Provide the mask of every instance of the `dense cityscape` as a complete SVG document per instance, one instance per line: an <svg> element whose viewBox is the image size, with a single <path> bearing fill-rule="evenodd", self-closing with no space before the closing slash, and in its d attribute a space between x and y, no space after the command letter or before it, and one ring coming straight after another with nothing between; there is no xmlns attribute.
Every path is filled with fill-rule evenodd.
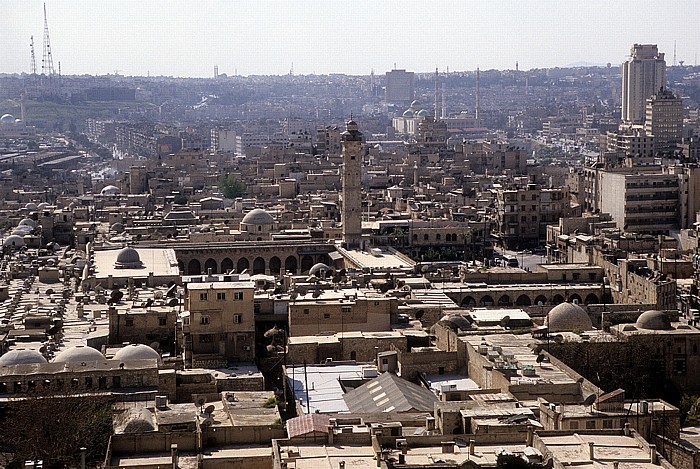
<svg viewBox="0 0 700 469"><path fill-rule="evenodd" d="M700 165L700 68L653 44L630 44L616 63L550 68L449 70L369 69L367 74L302 74L244 75L220 73L214 64L210 78L63 74L52 56L45 6L43 42L31 38L27 71L0 75L0 468L336 469L341 468L700 468Z"/></svg>

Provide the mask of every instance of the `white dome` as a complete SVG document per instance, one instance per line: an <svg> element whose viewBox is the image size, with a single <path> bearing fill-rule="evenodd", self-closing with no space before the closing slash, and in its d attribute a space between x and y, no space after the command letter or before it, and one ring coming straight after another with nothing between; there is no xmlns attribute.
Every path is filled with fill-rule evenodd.
<svg viewBox="0 0 700 469"><path fill-rule="evenodd" d="M25 205L25 209L29 211L32 211L37 210L37 206L35 203L31 202L30 202Z"/></svg>
<svg viewBox="0 0 700 469"><path fill-rule="evenodd" d="M19 222L18 226L26 225L32 228L34 228L37 226L37 222L35 220L28 218L24 218Z"/></svg>
<svg viewBox="0 0 700 469"><path fill-rule="evenodd" d="M113 185L108 185L103 188L100 192L101 195L118 195L120 192L119 188Z"/></svg>
<svg viewBox="0 0 700 469"><path fill-rule="evenodd" d="M114 357L115 360L126 361L135 360L156 359L160 364L161 362L160 354L152 348L143 344L132 344L123 347L117 351Z"/></svg>
<svg viewBox="0 0 700 469"><path fill-rule="evenodd" d="M74 363L94 361L99 361L105 358L98 350L84 345L78 345L65 350L56 355L52 361L54 363Z"/></svg>
<svg viewBox="0 0 700 469"><path fill-rule="evenodd" d="M638 329L655 330L669 330L673 329L669 317L661 311L655 310L648 310L639 316L635 324Z"/></svg>
<svg viewBox="0 0 700 469"><path fill-rule="evenodd" d="M115 263L115 267L128 269L139 268L143 268L143 263L140 259L140 255L134 248L130 247L125 247L118 253L117 258Z"/></svg>
<svg viewBox="0 0 700 469"><path fill-rule="evenodd" d="M21 236L14 234L5 239L3 246L8 247L23 247L25 243L24 244L24 240Z"/></svg>
<svg viewBox="0 0 700 469"><path fill-rule="evenodd" d="M550 310L548 314L545 322L550 332L571 332L579 330L584 331L592 330L592 322L587 312L581 306L571 303L561 303Z"/></svg>
<svg viewBox="0 0 700 469"><path fill-rule="evenodd" d="M274 224L274 218L266 211L262 209L254 209L246 214L243 219L241 223L251 225L270 225Z"/></svg>
<svg viewBox="0 0 700 469"><path fill-rule="evenodd" d="M0 366L11 366L23 364L43 364L47 363L46 359L38 352L34 350L24 349L12 350L1 356L0 357Z"/></svg>
<svg viewBox="0 0 700 469"><path fill-rule="evenodd" d="M9 126L14 125L15 121L15 117L10 114L4 114L0 119L0 125L7 126Z"/></svg>

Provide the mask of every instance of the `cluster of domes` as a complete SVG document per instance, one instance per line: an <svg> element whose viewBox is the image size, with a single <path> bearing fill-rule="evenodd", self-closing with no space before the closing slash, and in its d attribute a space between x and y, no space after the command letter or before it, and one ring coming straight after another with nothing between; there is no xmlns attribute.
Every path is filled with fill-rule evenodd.
<svg viewBox="0 0 700 469"><path fill-rule="evenodd" d="M77 363L97 361L104 360L105 358L99 351L91 347L82 345L78 345L62 351L55 356L52 361L54 363Z"/></svg>
<svg viewBox="0 0 700 469"><path fill-rule="evenodd" d="M546 318L545 323L550 333L555 332L589 331L593 328L591 319L586 311L579 305L571 303L561 303L550 310Z"/></svg>
<svg viewBox="0 0 700 469"><path fill-rule="evenodd" d="M15 126L22 125L24 124L22 120L20 119L16 119L13 115L9 114L4 114L0 119L0 126L5 127L10 127Z"/></svg>
<svg viewBox="0 0 700 469"><path fill-rule="evenodd" d="M407 118L418 117L426 117L431 115L429 111L421 107L419 101L415 100L411 103L411 106L405 110L402 114L402 116Z"/></svg>
<svg viewBox="0 0 700 469"><path fill-rule="evenodd" d="M131 344L123 347L116 352L113 358L116 360L125 361L137 360L156 359L160 364L161 358L157 351L147 345L141 344Z"/></svg>

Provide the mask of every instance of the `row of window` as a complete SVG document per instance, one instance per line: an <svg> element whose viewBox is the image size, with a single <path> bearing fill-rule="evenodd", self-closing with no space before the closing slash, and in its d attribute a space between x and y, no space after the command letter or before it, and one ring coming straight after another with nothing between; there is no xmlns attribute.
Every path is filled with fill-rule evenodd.
<svg viewBox="0 0 700 469"><path fill-rule="evenodd" d="M245 298L243 292L233 292L233 301L241 301ZM216 292L216 301L225 301L227 298L226 292ZM200 301L208 301L208 292L202 292L199 297Z"/></svg>
<svg viewBox="0 0 700 469"><path fill-rule="evenodd" d="M233 317L233 322L234 324L238 324L242 323L242 314L234 314ZM210 323L210 317L208 316L201 316L200 323L202 325L209 325Z"/></svg>
<svg viewBox="0 0 700 469"><path fill-rule="evenodd" d="M0 382L0 394L11 392L19 392L23 390L33 391L39 388L46 390L63 390L66 384L66 380L60 378L53 380L50 379L40 380L17 381L13 383ZM97 389L121 388L121 376L113 376L111 380L111 386L108 386L107 377L99 377L97 380ZM88 376L83 379L83 389L94 389L94 381L92 377ZM73 378L67 381L71 389L79 389L81 386L81 380L78 378Z"/></svg>
<svg viewBox="0 0 700 469"><path fill-rule="evenodd" d="M134 326L134 318L132 317L126 317L125 320L125 326L130 326L128 327ZM167 324L167 318L165 317L160 317L158 318L159 326L166 326Z"/></svg>

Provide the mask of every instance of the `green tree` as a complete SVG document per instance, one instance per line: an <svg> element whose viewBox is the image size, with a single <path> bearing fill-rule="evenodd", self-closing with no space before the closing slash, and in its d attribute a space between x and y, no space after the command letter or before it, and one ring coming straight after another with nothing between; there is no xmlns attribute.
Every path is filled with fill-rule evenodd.
<svg viewBox="0 0 700 469"><path fill-rule="evenodd" d="M230 174L222 175L218 178L218 185L219 189L223 195L227 198L235 198L243 196L245 193L245 188L243 182L236 175Z"/></svg>

